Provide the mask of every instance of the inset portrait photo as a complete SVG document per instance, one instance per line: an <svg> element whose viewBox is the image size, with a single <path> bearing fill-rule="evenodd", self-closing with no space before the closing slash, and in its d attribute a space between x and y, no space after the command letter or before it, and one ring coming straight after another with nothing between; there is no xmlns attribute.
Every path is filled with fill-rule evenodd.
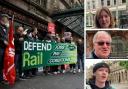
<svg viewBox="0 0 128 89"><path fill-rule="evenodd" d="M110 29L114 28L127 29L128 27L128 20L127 15L128 17L127 10L127 0L86 0L86 28L92 28L99 29L104 28L102 29L106 28L104 29L108 28L106 29L112 28Z"/></svg>
<svg viewBox="0 0 128 89"><path fill-rule="evenodd" d="M89 59L127 59L128 57L128 30L87 30L86 33L86 58Z"/></svg>
<svg viewBox="0 0 128 89"><path fill-rule="evenodd" d="M96 60L86 60L86 65L87 63L86 68L86 89L128 89L128 83L127 85L128 77L128 60L117 60L119 61L107 60L108 61L104 60L98 60L94 59Z"/></svg>

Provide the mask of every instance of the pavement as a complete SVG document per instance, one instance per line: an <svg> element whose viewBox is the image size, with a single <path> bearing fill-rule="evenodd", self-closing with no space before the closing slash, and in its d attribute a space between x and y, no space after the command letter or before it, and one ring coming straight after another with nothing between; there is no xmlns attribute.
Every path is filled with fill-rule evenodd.
<svg viewBox="0 0 128 89"><path fill-rule="evenodd" d="M51 75L47 75L41 74L35 77L33 77L29 79L25 80L20 80L16 81L15 85L14 86L4 85L0 84L0 89L84 89L84 73L80 72L82 73L75 73L77 74L69 73L70 72L63 74Z"/></svg>

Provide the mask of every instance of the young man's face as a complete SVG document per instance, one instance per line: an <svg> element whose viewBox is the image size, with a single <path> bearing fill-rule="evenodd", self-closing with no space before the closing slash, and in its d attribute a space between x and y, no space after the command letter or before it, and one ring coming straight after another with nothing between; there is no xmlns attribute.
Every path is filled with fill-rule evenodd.
<svg viewBox="0 0 128 89"><path fill-rule="evenodd" d="M109 35L107 34L99 34L96 39L95 43L94 44L94 50L96 51L94 51L97 57L106 59L106 57L107 59L109 55L111 50L111 39Z"/></svg>
<svg viewBox="0 0 128 89"><path fill-rule="evenodd" d="M105 83L108 78L109 71L108 68L103 67L98 69L97 69L95 73L94 74L96 78L96 81L101 83Z"/></svg>

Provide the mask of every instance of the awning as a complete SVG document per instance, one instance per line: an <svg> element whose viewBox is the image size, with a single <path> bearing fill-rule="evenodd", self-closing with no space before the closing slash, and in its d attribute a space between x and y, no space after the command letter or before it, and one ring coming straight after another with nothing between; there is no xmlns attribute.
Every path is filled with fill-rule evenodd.
<svg viewBox="0 0 128 89"><path fill-rule="evenodd" d="M70 29L71 30L78 34L79 35L84 38L84 7L82 7L78 8L68 9L64 11L60 11L52 14L51 16L54 20L59 22Z"/></svg>

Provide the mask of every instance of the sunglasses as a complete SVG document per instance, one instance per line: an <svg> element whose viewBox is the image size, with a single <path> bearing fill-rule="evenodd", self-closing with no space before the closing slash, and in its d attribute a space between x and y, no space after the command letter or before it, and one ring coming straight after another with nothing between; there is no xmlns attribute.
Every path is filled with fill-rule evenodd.
<svg viewBox="0 0 128 89"><path fill-rule="evenodd" d="M103 46L105 44L108 46L112 45L111 44L111 42L96 42L99 46Z"/></svg>

